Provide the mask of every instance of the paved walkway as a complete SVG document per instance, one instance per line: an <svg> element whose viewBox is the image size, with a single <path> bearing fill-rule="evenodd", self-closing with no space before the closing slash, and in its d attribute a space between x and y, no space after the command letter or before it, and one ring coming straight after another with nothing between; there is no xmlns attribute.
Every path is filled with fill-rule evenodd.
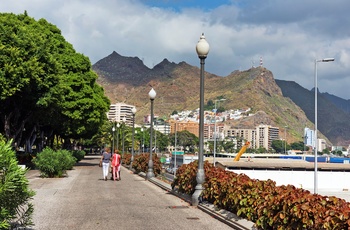
<svg viewBox="0 0 350 230"><path fill-rule="evenodd" d="M133 174L127 169L122 167L121 175L122 181L102 181L102 168L98 167L99 156L87 156L72 170L68 172L68 177L62 178L40 178L38 170L30 170L27 175L29 180L30 186L36 193L33 201L35 210L33 217L35 225L32 229L57 229L61 230L66 229L143 229L189 229L193 230L232 229L230 226L220 221L196 207L190 206L190 204L138 175Z"/></svg>

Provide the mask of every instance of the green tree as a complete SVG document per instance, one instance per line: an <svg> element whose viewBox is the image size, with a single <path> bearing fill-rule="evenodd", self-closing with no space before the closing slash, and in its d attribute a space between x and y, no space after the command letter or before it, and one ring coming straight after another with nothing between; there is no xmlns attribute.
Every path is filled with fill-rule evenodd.
<svg viewBox="0 0 350 230"><path fill-rule="evenodd" d="M217 112L220 113L225 111L226 110L223 106L219 106L217 109Z"/></svg>
<svg viewBox="0 0 350 230"><path fill-rule="evenodd" d="M15 153L11 148L11 142L6 143L0 140L0 229L18 229L24 227L33 225L32 221L33 205L29 202L35 194L29 187L29 183L26 177L26 170L19 167L16 158Z"/></svg>
<svg viewBox="0 0 350 230"><path fill-rule="evenodd" d="M207 145L209 150L210 151L206 154L210 154L208 155L213 154L214 150L214 141L207 141Z"/></svg>
<svg viewBox="0 0 350 230"><path fill-rule="evenodd" d="M335 155L342 156L343 154L341 150L337 150L335 153Z"/></svg>
<svg viewBox="0 0 350 230"><path fill-rule="evenodd" d="M198 147L199 142L199 138L194 135L194 134L186 130L178 132L177 133L177 146L183 146L184 149L189 151L190 152L194 152L194 151L197 145ZM171 134L169 137L170 141L172 145L175 145L175 134Z"/></svg>
<svg viewBox="0 0 350 230"><path fill-rule="evenodd" d="M210 99L204 107L205 110L209 110L211 111L215 109L215 100L225 99L224 98L224 96L220 96L215 99L213 100ZM217 107L217 112L224 112L225 110L225 108L221 105Z"/></svg>
<svg viewBox="0 0 350 230"><path fill-rule="evenodd" d="M169 136L162 133L158 131L155 131L154 134L156 139L154 140L153 145L157 144L156 145L156 146L161 152L164 151L169 144Z"/></svg>
<svg viewBox="0 0 350 230"><path fill-rule="evenodd" d="M219 138L216 142L216 153L218 153L222 151L223 150L225 150L225 144L223 140L219 140Z"/></svg>
<svg viewBox="0 0 350 230"><path fill-rule="evenodd" d="M132 142L132 128L128 126L124 123L121 126L121 130L120 143L119 148L122 152L123 150L123 142L124 144L124 152L126 152L131 148Z"/></svg>
<svg viewBox="0 0 350 230"><path fill-rule="evenodd" d="M232 153L235 151L235 144L234 142L229 140L230 141L225 141L223 146L225 151L225 152Z"/></svg>
<svg viewBox="0 0 350 230"><path fill-rule="evenodd" d="M46 144L53 144L54 137L58 136L63 139L65 144L69 145L71 139L90 138L95 134L106 119L106 113L109 108L109 100L104 95L102 87L96 84L97 75L92 71L89 59L83 55L76 53L72 45L66 42L59 29L43 19L36 21L25 13L18 15L6 13L0 13L0 107L0 132L5 134L8 139L13 138L15 143L21 146L26 146L27 151L31 151L31 146L36 144L39 150Z"/></svg>
<svg viewBox="0 0 350 230"><path fill-rule="evenodd" d="M301 141L299 142L297 142L291 143L291 147L293 150L297 150L304 151L305 146L303 142Z"/></svg>
<svg viewBox="0 0 350 230"><path fill-rule="evenodd" d="M272 149L275 150L276 153L285 153L283 152L287 151L291 149L291 147L287 142L280 140L273 140L271 146Z"/></svg>
<svg viewBox="0 0 350 230"><path fill-rule="evenodd" d="M102 148L106 145L105 144L109 143L110 135L111 129L112 131L112 126L110 122L106 120L98 129L98 132L92 137L90 141L92 144L92 145ZM115 139L117 136L118 129L115 125ZM117 143L114 144L117 145Z"/></svg>
<svg viewBox="0 0 350 230"><path fill-rule="evenodd" d="M330 150L327 148L326 148L322 150L322 153L325 154L330 154Z"/></svg>
<svg viewBox="0 0 350 230"><path fill-rule="evenodd" d="M214 108L214 104L213 100L208 100L207 104L204 106L204 110L212 110Z"/></svg>
<svg viewBox="0 0 350 230"><path fill-rule="evenodd" d="M284 141L280 140L273 140L271 144L271 148L273 149L278 153L284 152Z"/></svg>
<svg viewBox="0 0 350 230"><path fill-rule="evenodd" d="M263 147L259 147L257 150L258 153L267 153L268 151Z"/></svg>

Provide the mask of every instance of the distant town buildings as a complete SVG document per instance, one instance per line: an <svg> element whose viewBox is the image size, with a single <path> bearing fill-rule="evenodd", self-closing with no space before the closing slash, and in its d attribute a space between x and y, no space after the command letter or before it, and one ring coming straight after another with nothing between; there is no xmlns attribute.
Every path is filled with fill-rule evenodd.
<svg viewBox="0 0 350 230"><path fill-rule="evenodd" d="M244 109L230 110L215 114L213 111L204 111L204 137L205 141L213 141L215 137L218 141L222 141L222 140L235 142L236 146L242 146L246 141L250 141L250 148L264 148L268 150L271 149L272 140L280 140L279 133L279 129L280 128L262 124L254 128L235 128L225 124L224 121L241 119L245 116L253 116L248 113L252 110L249 107ZM156 115L154 115L154 122L153 126L155 130L167 135L172 133L179 132L186 130L199 137L199 109L194 110L189 110L181 111L176 114L170 116L170 119L164 119L160 118ZM108 119L113 122L124 122L129 125L132 125L132 110L135 106L122 103L110 104L110 109L107 115ZM318 139L317 143L315 143L314 136L314 130L305 127L304 132L304 144L310 147L311 150L314 149L315 144L318 144L318 150L321 151L327 147L325 139ZM145 115L142 126L146 128L150 128L150 115Z"/></svg>
<svg viewBox="0 0 350 230"><path fill-rule="evenodd" d="M204 139L208 141L213 141L215 137L220 141L224 140L229 141L233 141L240 146L244 144L248 140L251 144L250 148L261 148L270 149L273 140L279 140L279 128L266 125L260 125L251 129L237 129L224 124L223 121L240 119L248 114L251 109L247 107L246 109L234 110L230 110L220 113L215 116L215 113L211 111L205 111L204 126ZM198 110L194 111L183 111L170 117L169 123L171 127L171 132L186 130L198 136L199 126Z"/></svg>

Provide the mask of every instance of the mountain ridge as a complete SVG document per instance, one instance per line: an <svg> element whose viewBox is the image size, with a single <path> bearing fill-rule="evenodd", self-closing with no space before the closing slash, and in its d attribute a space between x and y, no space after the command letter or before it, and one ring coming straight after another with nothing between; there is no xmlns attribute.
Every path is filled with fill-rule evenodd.
<svg viewBox="0 0 350 230"><path fill-rule="evenodd" d="M317 115L318 125L318 129L334 143L341 145L349 145L350 135L350 126L348 122L350 118L349 113L345 110L340 108L337 104L333 102L334 100L347 101L336 96L326 93L322 93L318 92L317 96L318 102ZM284 96L291 98L305 113L308 118L313 123L315 119L315 106L314 102L315 94L314 89L308 90L304 88L295 82L291 81L276 80L276 82L282 90Z"/></svg>
<svg viewBox="0 0 350 230"><path fill-rule="evenodd" d="M193 110L199 108L199 85L200 69L185 62L175 63L165 59L151 69L144 65L138 57L124 57L115 52L93 64L93 69L98 75L97 82L105 89L105 93L112 103L121 102L135 105L138 110L135 118L139 121L149 112L150 104L148 93L152 86L158 94L155 100L155 114L164 115L170 115L174 110L178 111L188 109ZM228 109L252 108L252 114L258 114L246 124L257 125L261 123L280 127L280 135L284 133L287 125L287 142L302 141L304 127L313 127L310 111L312 107L311 103L306 107L294 98L293 94L287 96L286 89L294 85L290 83L285 87L282 80L275 80L272 72L263 67L257 67L242 71L233 71L228 76L222 77L205 71L205 102L219 98L227 98L219 104ZM326 141L347 142L350 138L340 138L332 131L322 130L320 124L318 129L328 135ZM231 125L238 125L233 121L227 121ZM307 109L307 114L302 108ZM282 88L278 83L282 84Z"/></svg>

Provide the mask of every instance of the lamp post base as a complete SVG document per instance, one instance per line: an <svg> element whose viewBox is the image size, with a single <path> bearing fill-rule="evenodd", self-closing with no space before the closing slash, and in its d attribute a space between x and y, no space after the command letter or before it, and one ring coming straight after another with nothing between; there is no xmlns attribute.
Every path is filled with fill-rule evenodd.
<svg viewBox="0 0 350 230"><path fill-rule="evenodd" d="M146 178L149 179L153 178L155 176L153 172L154 171L148 171L146 175Z"/></svg>
<svg viewBox="0 0 350 230"><path fill-rule="evenodd" d="M204 169L198 169L197 175L196 178L197 184L195 188L195 191L192 196L192 201L191 205L194 206L198 206L199 202L200 204L202 200L201 195L203 190L203 186L202 185L204 182L205 175L204 174Z"/></svg>
<svg viewBox="0 0 350 230"><path fill-rule="evenodd" d="M153 160L150 160L148 164L148 171L146 175L146 178L149 179L155 176L153 169Z"/></svg>
<svg viewBox="0 0 350 230"><path fill-rule="evenodd" d="M129 167L129 170L132 170L132 165L134 160L134 156L132 156L131 159Z"/></svg>
<svg viewBox="0 0 350 230"><path fill-rule="evenodd" d="M191 205L194 206L198 206L199 203L201 203L201 198L200 196L203 190L202 184L201 186L200 184L200 188L197 184L195 192L192 195L192 200Z"/></svg>

